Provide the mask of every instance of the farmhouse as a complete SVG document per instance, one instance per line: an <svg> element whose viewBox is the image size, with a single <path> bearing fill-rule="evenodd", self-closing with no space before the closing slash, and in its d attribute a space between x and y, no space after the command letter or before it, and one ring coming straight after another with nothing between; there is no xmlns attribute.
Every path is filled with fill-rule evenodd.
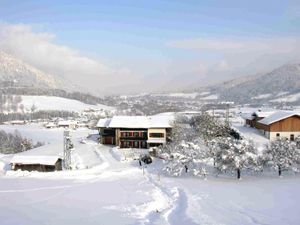
<svg viewBox="0 0 300 225"><path fill-rule="evenodd" d="M153 147L166 144L172 128L171 123L173 119L173 116L115 116L111 118L100 119L97 124L97 128L99 129L100 139L101 144L107 144L116 145L122 148L146 148Z"/></svg>
<svg viewBox="0 0 300 225"><path fill-rule="evenodd" d="M61 120L63 121L59 121L57 125L58 127L71 129L75 129L79 126L78 125L77 121L67 120Z"/></svg>
<svg viewBox="0 0 300 225"><path fill-rule="evenodd" d="M60 170L62 170L62 159L56 156L41 156L21 155L16 155L12 158L11 163L11 165L13 170L22 170L33 171L46 172L50 172Z"/></svg>
<svg viewBox="0 0 300 225"><path fill-rule="evenodd" d="M278 111L267 117L256 122L256 128L262 131L266 137L270 139L271 140L273 140L281 138L285 138L289 140L294 141L296 137L300 136L300 113L291 111Z"/></svg>

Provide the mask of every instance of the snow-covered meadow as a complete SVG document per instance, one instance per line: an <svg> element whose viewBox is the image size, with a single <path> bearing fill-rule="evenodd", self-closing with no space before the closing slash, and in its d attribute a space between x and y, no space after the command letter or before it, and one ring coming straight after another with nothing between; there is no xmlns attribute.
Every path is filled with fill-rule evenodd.
<svg viewBox="0 0 300 225"><path fill-rule="evenodd" d="M251 175L245 176L240 180L236 180L234 176L224 176L216 177L212 175L206 179L187 176L176 178L163 175L160 171L163 164L163 159L155 159L153 163L142 169L137 161L122 157L122 152L97 143L95 132L87 129L79 129L71 132L72 140L76 149L72 153L74 170L43 173L35 172L3 171L0 176L0 212L1 224L135 224L267 224L300 224L300 218L298 210L300 180L299 175L285 174L282 178L278 178L274 170L274 177L271 172L266 176L257 176ZM23 135L36 141L42 141L47 145L18 154L37 155L47 154L56 155L62 155L62 129L46 129L36 123L23 126L2 125L0 129L12 132L16 129ZM2 156L0 160L9 161L9 156Z"/></svg>
<svg viewBox="0 0 300 225"><path fill-rule="evenodd" d="M21 95L22 99L21 104L23 104L25 110L30 111L31 111L32 106L34 105L36 109L34 110L62 110L69 111L80 112L86 109L98 109L109 110L113 110L113 107L108 106L100 104L94 105L87 104L76 100L59 97L53 96L39 96Z"/></svg>

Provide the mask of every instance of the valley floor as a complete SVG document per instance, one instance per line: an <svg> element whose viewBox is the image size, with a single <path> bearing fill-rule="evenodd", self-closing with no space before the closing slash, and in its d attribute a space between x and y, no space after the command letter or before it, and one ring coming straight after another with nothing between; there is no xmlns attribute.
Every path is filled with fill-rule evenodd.
<svg viewBox="0 0 300 225"><path fill-rule="evenodd" d="M115 224L226 224L234 225L261 224L300 224L300 219L298 205L300 201L300 177L291 175L282 178L272 177L254 177L246 176L240 181L227 177L210 177L206 180L191 177L175 178L167 177L158 174L160 161L156 160L144 170L139 166L137 161L121 161L114 153L109 146L104 146L91 139L87 140L86 144L81 144L80 140L86 137L90 130L79 130L72 132L73 141L75 145L74 158L78 170L53 172L49 173L4 171L0 178L0 212L1 224L5 225L20 224ZM57 146L53 140L62 134L61 130L47 130L33 126L29 127L26 131L40 129L53 145ZM43 148L30 150L25 154L41 154ZM55 148L56 153L61 153L61 148ZM2 156L2 160L8 160L9 156ZM50 142L46 149L52 147ZM51 132L52 136L45 133ZM42 139L42 134L37 137Z"/></svg>

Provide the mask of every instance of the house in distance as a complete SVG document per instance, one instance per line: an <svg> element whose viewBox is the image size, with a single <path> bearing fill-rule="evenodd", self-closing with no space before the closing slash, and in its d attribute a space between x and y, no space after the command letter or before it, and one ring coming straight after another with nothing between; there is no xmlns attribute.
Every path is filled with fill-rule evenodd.
<svg viewBox="0 0 300 225"><path fill-rule="evenodd" d="M300 136L300 113L292 111L279 111L275 112L270 112L254 113L249 117L245 117L246 124L259 130L270 140L274 140L283 138L292 141L294 141L296 137Z"/></svg>
<svg viewBox="0 0 300 225"><path fill-rule="evenodd" d="M115 116L111 118L100 119L97 124L97 128L99 129L100 139L100 143L119 146L121 148L144 148L155 147L161 145L165 145L167 142L171 132L172 126L173 116Z"/></svg>
<svg viewBox="0 0 300 225"><path fill-rule="evenodd" d="M256 125L256 128L263 131L264 135L271 140L280 139L278 138L283 138L287 139L291 141L294 141L296 137L300 136L300 113L295 112L291 111L278 111L269 116L264 118L264 119L258 121Z"/></svg>

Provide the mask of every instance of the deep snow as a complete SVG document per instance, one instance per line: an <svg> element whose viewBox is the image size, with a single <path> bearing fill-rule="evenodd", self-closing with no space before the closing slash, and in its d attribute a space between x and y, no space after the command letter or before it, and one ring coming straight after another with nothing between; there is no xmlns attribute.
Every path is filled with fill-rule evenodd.
<svg viewBox="0 0 300 225"><path fill-rule="evenodd" d="M144 170L139 166L137 161L126 159L117 153L118 149L111 150L111 147L98 144L94 135L89 135L93 131L86 129L72 131L71 135L75 148L73 155L73 163L77 168L77 170L48 173L9 171L0 175L0 216L2 225L29 224L127 224L236 224L300 224L300 218L298 206L299 201L300 177L295 175L291 175L281 178L267 176L265 177L245 176L239 181L231 177L217 177L209 176L207 180L191 177L174 178L164 176L158 173L162 160L156 160ZM46 149L38 148L21 154L33 155L38 154L62 154L62 148L57 148L62 138L62 129L47 130L38 125L27 125L17 127L23 135L38 141L48 142ZM16 126L0 126L1 129L13 131ZM85 139L85 144L80 142Z"/></svg>

